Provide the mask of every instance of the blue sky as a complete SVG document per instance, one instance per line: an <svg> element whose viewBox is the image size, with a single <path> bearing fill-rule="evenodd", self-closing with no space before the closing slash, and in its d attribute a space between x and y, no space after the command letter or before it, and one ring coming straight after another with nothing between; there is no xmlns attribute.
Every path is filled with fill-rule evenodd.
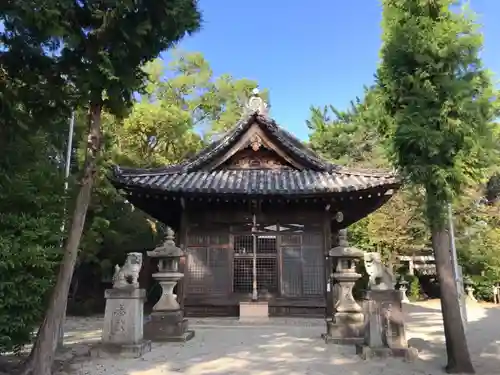
<svg viewBox="0 0 500 375"><path fill-rule="evenodd" d="M201 31L183 41L178 48L187 51L202 52L211 65L216 75L228 73L238 78L249 78L258 81L260 86L269 89L273 118L302 139L306 139L308 132L305 121L308 117L310 105L332 104L339 108L344 108L357 96L362 95L363 86L371 83L377 66L380 43L380 33L381 9L378 0L354 0L346 1L324 0L311 0L307 2L295 0L257 0L247 1L201 0L200 4L204 15L204 24ZM485 46L483 56L486 66L500 77L500 47L497 40L500 35L500 23L497 18L500 13L500 0L470 0L471 8L478 13L485 37Z"/></svg>

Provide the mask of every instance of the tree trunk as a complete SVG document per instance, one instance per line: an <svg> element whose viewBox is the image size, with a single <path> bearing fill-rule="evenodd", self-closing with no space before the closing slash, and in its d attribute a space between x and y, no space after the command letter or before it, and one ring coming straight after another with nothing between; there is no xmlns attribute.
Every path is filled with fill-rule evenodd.
<svg viewBox="0 0 500 375"><path fill-rule="evenodd" d="M458 292L455 280L450 249L450 239L444 225L431 225L432 246L434 250L436 265L440 289L440 297L446 343L447 361L446 371L449 373L460 373L473 374L475 373L470 356L464 327L462 323Z"/></svg>
<svg viewBox="0 0 500 375"><path fill-rule="evenodd" d="M101 132L101 103L91 103L89 110L89 132L86 158L80 184L80 189L77 197L68 238L66 242L64 256L59 271L56 284L52 293L43 323L39 329L36 340L22 374L43 375L50 375L55 355L60 330L72 277L78 254L78 248L84 227L87 210L90 202L93 182L96 166L97 155L100 148Z"/></svg>

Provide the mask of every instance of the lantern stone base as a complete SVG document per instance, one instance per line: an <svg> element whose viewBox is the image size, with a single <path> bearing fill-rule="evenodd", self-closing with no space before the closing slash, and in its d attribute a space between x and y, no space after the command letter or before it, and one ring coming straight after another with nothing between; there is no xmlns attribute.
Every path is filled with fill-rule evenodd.
<svg viewBox="0 0 500 375"><path fill-rule="evenodd" d="M114 357L133 358L140 358L146 353L151 351L151 341L147 340L144 340L139 343L133 344L122 344L104 343L100 343L92 347L89 352L90 356L94 358L110 358Z"/></svg>
<svg viewBox="0 0 500 375"><path fill-rule="evenodd" d="M178 310L176 311L168 311L154 312L150 315L150 319L144 324L144 337L154 342L187 342L195 336L194 330L188 330L188 319L184 317L183 310Z"/></svg>
<svg viewBox="0 0 500 375"><path fill-rule="evenodd" d="M261 322L269 320L269 309L267 301L255 301L253 302L240 302L239 307L239 320L243 322Z"/></svg>
<svg viewBox="0 0 500 375"><path fill-rule="evenodd" d="M395 357L404 358L408 362L414 362L418 357L418 350L412 347L402 348L390 348L386 347L372 348L365 344L356 344L356 354L360 356L364 360L368 360L374 358L380 358Z"/></svg>
<svg viewBox="0 0 500 375"><path fill-rule="evenodd" d="M359 313L349 312L348 313L336 312L332 320L326 320L327 332L321 336L327 343L346 345L361 344L364 340L365 321L364 314L360 312Z"/></svg>

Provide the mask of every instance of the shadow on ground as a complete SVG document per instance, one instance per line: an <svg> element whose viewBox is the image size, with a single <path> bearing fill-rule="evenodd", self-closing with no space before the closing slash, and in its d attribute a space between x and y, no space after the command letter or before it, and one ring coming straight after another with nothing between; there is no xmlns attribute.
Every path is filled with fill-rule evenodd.
<svg viewBox="0 0 500 375"><path fill-rule="evenodd" d="M468 304L468 323L466 329L469 349L477 374L500 374L500 306L491 305ZM406 305L409 344L419 350L422 360L431 362L436 369L442 368L445 364L446 358L446 350L444 342L444 333L439 303L435 303L434 306L423 306L419 304Z"/></svg>
<svg viewBox="0 0 500 375"><path fill-rule="evenodd" d="M152 351L140 359L91 359L83 356L87 351L89 345L99 340L102 319L69 319L66 338L68 352L77 356L70 368L65 368L66 373L77 375L89 374L132 375L169 375L173 374L194 375L320 375L337 373L341 375L412 374L440 375L446 360L441 316L439 305L409 304L405 306L409 343L420 351L420 359L413 363L406 363L399 359L392 358L380 360L363 361L355 355L354 347L324 344L320 337L324 330L324 321L317 319L273 319L269 325L243 325L232 319L190 319L191 323L196 332L196 337L186 344L154 344ZM470 349L478 375L500 374L500 307L487 308L475 306L469 308L468 340Z"/></svg>

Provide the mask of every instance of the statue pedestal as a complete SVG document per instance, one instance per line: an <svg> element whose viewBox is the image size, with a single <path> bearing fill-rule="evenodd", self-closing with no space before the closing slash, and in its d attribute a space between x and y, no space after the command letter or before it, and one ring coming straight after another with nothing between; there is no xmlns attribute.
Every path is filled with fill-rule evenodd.
<svg viewBox="0 0 500 375"><path fill-rule="evenodd" d="M151 351L151 342L143 339L143 307L147 292L143 289L125 288L123 289L109 289L105 291L106 304L104 322L101 342L90 349L90 355L94 357L101 357L118 356L130 358L136 358L140 357L145 353Z"/></svg>
<svg viewBox="0 0 500 375"><path fill-rule="evenodd" d="M408 347L405 331L404 317L403 315L400 291L392 290L371 290L366 293L367 302L367 307L366 311L368 323L365 332L363 343L356 345L356 351L363 359L367 359L375 357L385 357L390 356L403 357L408 361L414 361L418 356L418 351L414 348Z"/></svg>

